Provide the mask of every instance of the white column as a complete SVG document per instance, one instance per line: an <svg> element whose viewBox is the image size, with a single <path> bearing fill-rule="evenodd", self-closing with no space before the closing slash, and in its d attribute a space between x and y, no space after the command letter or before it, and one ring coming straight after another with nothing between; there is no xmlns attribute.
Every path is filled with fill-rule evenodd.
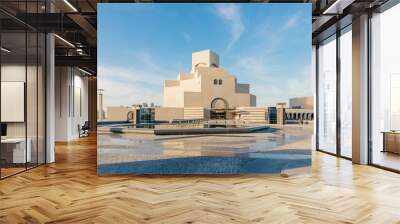
<svg viewBox="0 0 400 224"><path fill-rule="evenodd" d="M352 105L352 159L354 163L361 164L368 164L368 15L365 14L353 19L352 30L352 80L352 92L353 96Z"/></svg>
<svg viewBox="0 0 400 224"><path fill-rule="evenodd" d="M315 150L317 149L316 142L317 141L316 138L317 123L315 117L315 116L317 112L316 104L317 106L316 100L317 92L316 73L316 52L316 47L314 44L312 47L312 57L311 76L313 77L311 77L313 89L313 103L314 107L313 109L314 117L313 128L312 145L312 149Z"/></svg>
<svg viewBox="0 0 400 224"><path fill-rule="evenodd" d="M55 141L69 141L71 138L72 112L72 85L72 68L63 66L58 66L55 70L56 77L55 78L55 128L56 126L55 135Z"/></svg>
<svg viewBox="0 0 400 224"><path fill-rule="evenodd" d="M46 70L46 115L46 158L46 163L51 163L55 161L55 146L54 142L55 128L55 43L53 34L47 34L46 39L46 50L47 48L46 57L46 61L47 65Z"/></svg>

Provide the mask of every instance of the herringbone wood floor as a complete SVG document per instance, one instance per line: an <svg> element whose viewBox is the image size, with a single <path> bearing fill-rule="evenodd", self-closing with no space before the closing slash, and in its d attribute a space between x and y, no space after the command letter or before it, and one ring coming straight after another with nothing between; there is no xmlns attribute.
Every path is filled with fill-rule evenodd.
<svg viewBox="0 0 400 224"><path fill-rule="evenodd" d="M313 165L311 173L291 176L285 178L278 176L234 176L222 177L200 176L168 177L156 176L97 176L96 171L96 139L92 137L80 141L57 145L57 163L40 167L10 178L0 181L0 223L179 223L375 223L400 223L400 175L381 170L373 167L353 165L348 161L317 152L313 153Z"/></svg>

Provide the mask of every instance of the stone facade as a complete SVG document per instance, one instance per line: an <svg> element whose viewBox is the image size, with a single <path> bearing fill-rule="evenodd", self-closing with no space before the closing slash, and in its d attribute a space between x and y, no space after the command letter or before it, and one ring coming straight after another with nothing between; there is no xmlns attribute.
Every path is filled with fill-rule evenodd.
<svg viewBox="0 0 400 224"><path fill-rule="evenodd" d="M216 108L219 109L233 109L237 107L256 107L256 96L251 94L250 93L250 85L238 83L236 77L227 72L227 71L219 66L219 56L211 50L204 50L192 54L192 68L190 73L180 72L177 77L177 80L165 80L164 85L164 92L163 107L202 107L208 109Z"/></svg>
<svg viewBox="0 0 400 224"><path fill-rule="evenodd" d="M107 107L107 121L130 121L134 123L136 123L138 119L138 115L140 111L140 108L129 106L115 106L113 107Z"/></svg>
<svg viewBox="0 0 400 224"><path fill-rule="evenodd" d="M314 97L312 96L306 96L308 97L303 97L291 98L289 101L289 107L292 109L309 109L313 110L314 106Z"/></svg>

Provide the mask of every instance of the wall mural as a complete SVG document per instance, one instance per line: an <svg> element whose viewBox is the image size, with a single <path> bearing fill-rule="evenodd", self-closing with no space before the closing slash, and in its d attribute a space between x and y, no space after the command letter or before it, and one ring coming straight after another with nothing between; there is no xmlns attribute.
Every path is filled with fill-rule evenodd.
<svg viewBox="0 0 400 224"><path fill-rule="evenodd" d="M308 170L311 164L311 144L314 126L311 65L311 5L307 4L103 4L98 5L98 30L99 34L98 65L98 106L98 174L280 174Z"/></svg>

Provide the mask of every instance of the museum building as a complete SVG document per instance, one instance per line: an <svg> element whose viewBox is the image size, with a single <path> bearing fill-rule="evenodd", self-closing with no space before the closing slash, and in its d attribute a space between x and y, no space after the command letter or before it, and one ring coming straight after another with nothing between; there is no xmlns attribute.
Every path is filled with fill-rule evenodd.
<svg viewBox="0 0 400 224"><path fill-rule="evenodd" d="M264 107L256 108L256 96L250 93L250 84L237 83L237 78L220 66L219 55L208 49L192 53L192 68L190 72L180 72L175 80L164 80L163 102L163 106L155 109L155 119L160 120L167 121L183 119L237 119L265 122L266 112Z"/></svg>

